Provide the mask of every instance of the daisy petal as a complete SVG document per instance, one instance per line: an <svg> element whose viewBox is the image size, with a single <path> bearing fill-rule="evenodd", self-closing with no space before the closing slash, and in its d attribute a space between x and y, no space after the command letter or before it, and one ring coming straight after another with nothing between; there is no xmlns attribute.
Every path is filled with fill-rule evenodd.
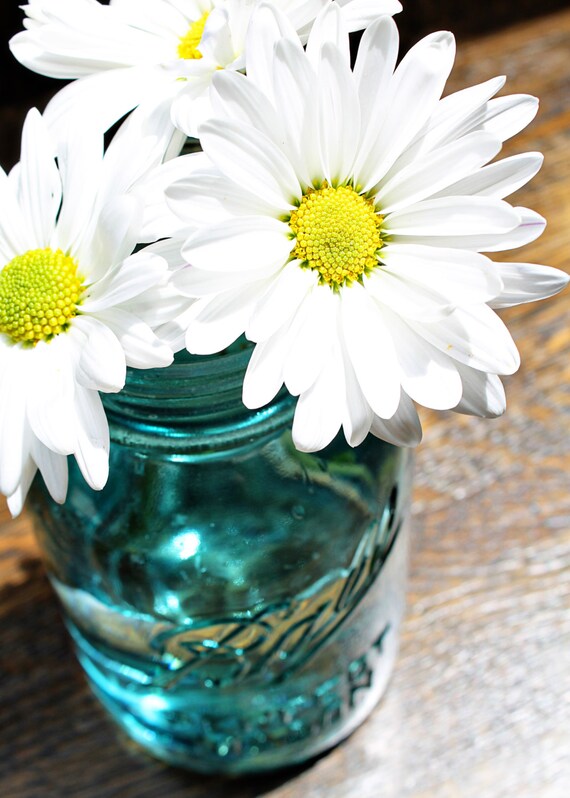
<svg viewBox="0 0 570 798"><path fill-rule="evenodd" d="M498 374L512 374L518 369L520 362L518 351L506 327L499 317L486 305L458 308L443 320L436 323L425 323L415 320L408 320L409 325L421 336L446 355L473 368Z"/></svg>
<svg viewBox="0 0 570 798"><path fill-rule="evenodd" d="M260 131L278 146L281 135L280 125L276 112L266 96L244 75L234 72L222 71L214 75L212 79L211 99L213 110L212 116L220 116L250 125Z"/></svg>
<svg viewBox="0 0 570 798"><path fill-rule="evenodd" d="M527 95L510 95L489 100L484 120L479 127L498 137L502 141L506 141L526 127L534 118L538 110L539 103L537 98Z"/></svg>
<svg viewBox="0 0 570 798"><path fill-rule="evenodd" d="M440 235L430 240L439 247L462 248L480 252L496 252L521 247L533 241L541 235L546 225L546 220L536 212L525 208L517 207L512 209L519 215L519 224L512 230L502 233L474 233L470 235L445 234L442 230ZM413 237L401 240L409 243L413 243ZM420 238L417 243L425 243L425 239Z"/></svg>
<svg viewBox="0 0 570 798"><path fill-rule="evenodd" d="M27 432L26 405L26 383L23 369L18 369L13 352L8 350L2 359L0 377L0 491L5 495L9 496L16 491L21 481L29 451L29 436Z"/></svg>
<svg viewBox="0 0 570 798"><path fill-rule="evenodd" d="M386 111L385 106L381 98L385 98L397 60L399 43L399 34L395 22L389 17L381 17L365 29L359 46L354 68L354 76L358 86L362 120L361 121L364 138L364 147L370 147L367 137L371 138L382 122Z"/></svg>
<svg viewBox="0 0 570 798"><path fill-rule="evenodd" d="M301 195L301 189L297 178L288 160L280 149L266 136L252 127L239 124L230 120L220 120L214 119L200 126L200 137L203 149L221 171L232 180L275 208L276 213L293 209L292 201Z"/></svg>
<svg viewBox="0 0 570 798"><path fill-rule="evenodd" d="M362 143L355 167L355 174L364 191L368 191L379 182L401 153L427 121L440 97L454 60L455 46L453 36L445 31L427 36L411 49L400 63L392 79L388 95L385 99L384 123L371 140ZM410 113L411 106L415 112Z"/></svg>
<svg viewBox="0 0 570 798"><path fill-rule="evenodd" d="M293 26L299 35L301 42L305 43L312 24L321 11L327 4L327 0L301 0L301 2L294 0L291 2L287 2L284 4L287 11L287 16Z"/></svg>
<svg viewBox="0 0 570 798"><path fill-rule="evenodd" d="M32 448L32 456L40 472L48 490L53 500L59 504L63 504L66 498L68 486L68 472L67 457L52 451L37 440L34 440Z"/></svg>
<svg viewBox="0 0 570 798"><path fill-rule="evenodd" d="M238 289L249 283L258 281L260 273L256 271L248 272L215 272L211 269L205 270L192 266L187 266L175 274L172 279L172 285L186 297L194 299L225 292L229 290Z"/></svg>
<svg viewBox="0 0 570 798"><path fill-rule="evenodd" d="M140 243L157 241L157 239L167 236L182 238L188 234L187 226L171 207L165 195L166 190L173 183L180 180L182 182L195 172L211 167L211 163L205 154L201 152L173 158L152 170L133 187L132 192L144 202L143 219L139 235ZM209 223L217 221L215 217L208 216Z"/></svg>
<svg viewBox="0 0 570 798"><path fill-rule="evenodd" d="M126 368L125 355L117 337L103 322L93 317L81 315L74 320L74 329L84 336L81 347L81 353L76 369L76 378L80 384L89 389L112 393L120 391L124 386L126 375Z"/></svg>
<svg viewBox="0 0 570 798"><path fill-rule="evenodd" d="M109 272L104 279L95 284L90 288L88 298L82 303L81 308L82 313L93 314L133 299L149 289L156 286L164 280L168 273L168 265L163 258L145 249L125 259Z"/></svg>
<svg viewBox="0 0 570 798"><path fill-rule="evenodd" d="M161 240L147 246L141 252L146 255L152 254L157 255L167 262L169 271L173 273L177 271L185 265L185 261L181 254L181 241L169 238Z"/></svg>
<svg viewBox="0 0 570 798"><path fill-rule="evenodd" d="M412 401L403 391L397 410L391 418L387 420L375 416L371 424L371 434L396 446L415 447L420 443L422 436L421 424L416 410Z"/></svg>
<svg viewBox="0 0 570 798"><path fill-rule="evenodd" d="M186 82L182 84L172 102L171 111L171 120L174 126L186 137L194 139L199 139L199 125L213 115L210 94L211 81L216 69L214 63L203 64L203 72L187 77ZM193 65L202 64L201 60L192 62Z"/></svg>
<svg viewBox="0 0 570 798"><path fill-rule="evenodd" d="M396 175L379 189L377 196L383 215L389 214L437 194L439 190L480 168L499 153L501 146L499 140L488 134L476 132L430 153L429 157L415 161ZM456 195L472 193L459 191Z"/></svg>
<svg viewBox="0 0 570 798"><path fill-rule="evenodd" d="M171 97L167 96L159 104L144 102L130 115L113 137L106 151L99 180L99 190L98 194L101 204L105 204L121 194L125 194L142 181L151 170L159 167L176 137L170 118Z"/></svg>
<svg viewBox="0 0 570 798"><path fill-rule="evenodd" d="M375 414L389 419L397 409L400 395L399 367L390 330L383 317L382 310L359 284L354 284L342 293L341 310L342 327L347 353L350 358L363 393Z"/></svg>
<svg viewBox="0 0 570 798"><path fill-rule="evenodd" d="M249 339L257 342L269 338L284 324L292 317L308 292L316 285L318 277L314 270L301 268L299 261L293 260L284 267L278 276L274 278L271 286L253 312L246 330L246 335Z"/></svg>
<svg viewBox="0 0 570 798"><path fill-rule="evenodd" d="M484 119L488 100L504 86L506 77L500 76L479 84L453 93L440 100L427 124L418 133L415 139L399 158L390 174L398 171L417 158L422 157L431 151L460 138L475 129Z"/></svg>
<svg viewBox="0 0 570 798"><path fill-rule="evenodd" d="M118 13L114 6L105 6L91 0L57 0L46 4L33 0L25 9L34 22L24 31L16 35L11 42L12 49L17 58L32 69L48 76L62 78L76 78L101 70L107 70L147 60L150 52L151 60L160 60L164 55L162 38L134 25L125 24L124 16Z"/></svg>
<svg viewBox="0 0 570 798"><path fill-rule="evenodd" d="M278 334L271 338L259 343L255 347L249 362L244 379L242 399L245 406L251 409L256 409L265 405L275 397L283 385L282 365L286 352L286 339L284 335Z"/></svg>
<svg viewBox="0 0 570 798"><path fill-rule="evenodd" d="M78 386L76 408L78 435L78 445L75 455L76 460L83 476L90 487L95 490L101 490L107 482L109 470L109 431L106 417L98 392L84 389Z"/></svg>
<svg viewBox="0 0 570 798"><path fill-rule="evenodd" d="M343 430L347 441L352 448L360 445L369 433L374 416L373 412L363 394L350 359L346 353L343 358L346 388L345 414L343 420Z"/></svg>
<svg viewBox="0 0 570 798"><path fill-rule="evenodd" d="M30 237L30 233L28 229L28 224L19 206L15 192L14 187L4 171L0 167L0 255L6 264L16 256L28 251L27 243Z"/></svg>
<svg viewBox="0 0 570 798"><path fill-rule="evenodd" d="M325 43L322 49L322 56L320 65L318 98L320 147L322 155L323 174L331 185L342 183L349 177L355 156L360 134L360 110L355 83L350 69L340 53L331 43ZM339 125L338 119L344 119L344 124Z"/></svg>
<svg viewBox="0 0 570 798"><path fill-rule="evenodd" d="M54 135L59 138L63 134L71 114L77 114L79 118L89 118L94 129L100 132L104 132L150 95L155 94L158 103L168 89L170 82L168 74L159 67L131 67L111 70L88 75L67 85L56 94L48 104L44 113L45 119Z"/></svg>
<svg viewBox="0 0 570 798"><path fill-rule="evenodd" d="M461 400L454 409L454 412L486 418L495 418L503 414L506 408L506 400L504 388L498 376L472 369L462 364L457 364L463 387L463 394Z"/></svg>
<svg viewBox="0 0 570 798"><path fill-rule="evenodd" d="M154 0L110 0L110 5L115 12L119 12L120 18L143 31L156 32L163 34L169 33L177 38L181 29L191 19L198 19L202 13L200 3L195 0L169 0L168 4L162 3L157 4Z"/></svg>
<svg viewBox="0 0 570 798"><path fill-rule="evenodd" d="M270 4L260 3L252 15L247 34L245 46L246 62L246 75L267 97L272 98L272 77L274 49L276 42L284 38L288 39L298 48L299 43L297 35L288 18Z"/></svg>
<svg viewBox="0 0 570 798"><path fill-rule="evenodd" d="M422 286L408 280L396 271L380 268L374 271L364 282L367 292L385 307L391 309L397 314L408 318L434 321L446 316L451 312L450 304L447 298L430 287Z"/></svg>
<svg viewBox="0 0 570 798"><path fill-rule="evenodd" d="M381 15L392 15L401 12L402 6L398 0L337 0L338 4L343 8L343 16L350 32L365 30Z"/></svg>
<svg viewBox="0 0 570 798"><path fill-rule="evenodd" d="M223 350L243 334L248 324L255 304L267 289L269 285L268 281L264 280L257 283L251 283L240 289L219 294L212 298L205 298L196 302L192 307L192 318L188 326L186 336L186 345L189 351L194 354L212 354Z"/></svg>
<svg viewBox="0 0 570 798"><path fill-rule="evenodd" d="M318 136L313 135L318 126L318 106L316 96L316 75L303 51L288 40L281 40L276 44L274 64L274 90L276 107L287 107L287 113L281 117L282 137L285 144L284 150L288 153L297 175L303 184L310 185L318 180L321 174L321 159Z"/></svg>
<svg viewBox="0 0 570 798"><path fill-rule="evenodd" d="M488 304L493 308L504 308L546 298L552 296L560 291L568 284L569 276L560 270L547 266L524 263L499 263L499 269L504 287L500 294Z"/></svg>
<svg viewBox="0 0 570 798"><path fill-rule="evenodd" d="M98 319L112 331L118 340L124 353L127 366L134 368L144 369L164 367L170 365L173 359L172 349L160 340L149 325L132 313L120 308L111 308L98 314Z"/></svg>
<svg viewBox="0 0 570 798"><path fill-rule="evenodd" d="M183 246L182 253L188 262L200 269L231 272L239 270L248 271L270 269L276 264L285 264L295 242L288 238L288 225L275 219L264 217L242 217L228 220L219 225L212 225L192 235Z"/></svg>
<svg viewBox="0 0 570 798"><path fill-rule="evenodd" d="M50 246L57 214L61 203L61 182L55 160L55 151L51 143L45 123L37 110L33 108L27 115L22 134L22 153L19 176L20 190L19 200L23 215L28 221L30 233L27 243L27 249L42 248Z"/></svg>
<svg viewBox="0 0 570 798"><path fill-rule="evenodd" d="M88 276L92 282L103 277L111 266L118 263L128 257L136 246L142 219L142 204L139 198L132 195L123 195L107 202L100 214L96 231L92 242L91 257L95 262L90 265Z"/></svg>
<svg viewBox="0 0 570 798"><path fill-rule="evenodd" d="M301 195L301 187L289 162L280 150L262 133L248 126L246 135L245 127L228 119L221 123L215 119L200 126L200 139L205 151L224 174L239 185L246 186L249 191L256 194L278 211L287 211L293 208L292 201Z"/></svg>
<svg viewBox="0 0 570 798"><path fill-rule="evenodd" d="M438 350L416 333L403 320L386 310L401 371L401 383L404 390L414 401L433 409L444 410L454 408L461 398L462 388L461 380L454 361Z"/></svg>
<svg viewBox="0 0 570 798"><path fill-rule="evenodd" d="M413 244L394 244L386 247L382 254L383 262L383 270L401 278L405 282L444 298L447 305L470 305L491 300L501 292L503 285L498 266L483 255L465 250Z"/></svg>
<svg viewBox="0 0 570 798"><path fill-rule="evenodd" d="M338 311L338 297L326 286L316 286L304 299L287 334L289 345L283 369L284 381L291 395L298 395L308 390L315 381L321 371L331 339L336 335Z"/></svg>
<svg viewBox="0 0 570 798"><path fill-rule="evenodd" d="M433 196L456 196L460 195L483 196L500 199L510 195L523 186L537 174L543 162L543 156L539 153L529 152L501 160L485 167L449 186Z"/></svg>
<svg viewBox="0 0 570 798"><path fill-rule="evenodd" d="M393 236L417 237L435 237L446 233L450 236L469 236L485 234L510 233L520 224L520 215L507 203L501 200L488 199L484 197L451 197L437 199L425 200L403 210L392 214L386 219L386 226Z"/></svg>
<svg viewBox="0 0 570 798"><path fill-rule="evenodd" d="M228 185L227 180L217 172L207 172L201 171L185 179L176 181L166 189L166 200L169 207L185 226L190 229L207 224L216 224L236 216L260 216L272 214L272 207L253 194L244 190L236 184Z"/></svg>
<svg viewBox="0 0 570 798"><path fill-rule="evenodd" d="M20 481L17 487L13 493L7 497L7 505L13 518L17 516L21 513L27 495L37 471L37 467L35 462L31 456L29 456L23 468Z"/></svg>
<svg viewBox="0 0 570 798"><path fill-rule="evenodd" d="M321 58L321 51L326 44L332 44L337 50L341 59L346 65L350 65L349 33L346 23L346 18L340 10L340 5L333 3L328 3L323 9L316 19L311 29L306 48L307 57L314 69L318 71Z"/></svg>
<svg viewBox="0 0 570 798"><path fill-rule="evenodd" d="M208 14L203 34L200 41L200 51L205 61L216 64L222 67L226 67L233 63L236 59L235 45L232 39L232 31L230 25L230 7L214 6Z"/></svg>
<svg viewBox="0 0 570 798"><path fill-rule="evenodd" d="M310 389L300 395L296 406L292 432L294 444L299 451L306 452L318 451L326 447L335 437L341 426L345 412L345 385L342 355L337 345L332 347L317 379Z"/></svg>
<svg viewBox="0 0 570 798"><path fill-rule="evenodd" d="M31 354L29 350L21 353L30 361L26 366L30 377L28 389L27 406L28 419L33 432L42 443L56 453L64 455L73 453L76 446L76 432L73 422L73 398L76 391L73 376L73 363L75 355L72 343L67 335L60 335L48 343L40 341Z"/></svg>
<svg viewBox="0 0 570 798"><path fill-rule="evenodd" d="M83 263L90 261L90 247L96 223L95 207L103 158L103 136L90 126L82 126L78 117L72 117L68 120L65 134L58 138L57 156L63 187L63 201L57 224L57 238L67 251Z"/></svg>
<svg viewBox="0 0 570 798"><path fill-rule="evenodd" d="M193 317L193 301L186 299L186 305L176 312L171 315L170 321L166 322L155 328L154 332L161 341L170 347L173 352L181 351L185 346L187 327Z"/></svg>

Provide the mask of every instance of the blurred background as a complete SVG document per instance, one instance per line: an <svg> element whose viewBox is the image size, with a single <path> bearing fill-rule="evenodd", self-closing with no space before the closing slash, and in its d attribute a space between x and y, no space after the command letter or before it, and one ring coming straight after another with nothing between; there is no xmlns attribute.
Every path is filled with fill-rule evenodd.
<svg viewBox="0 0 570 798"><path fill-rule="evenodd" d="M510 25L514 22L545 14L569 5L568 0L543 0L539 3L534 0L497 0L487 3L468 1L460 4L454 0L403 0L404 10L398 17L402 40L402 48L406 49L423 35L437 29L451 29L460 42L486 32ZM8 40L22 28L23 13L20 8L23 0L0 0L0 165L7 170L17 161L21 126L27 109L35 105L41 110L54 92L62 86L63 82L43 77L30 72L17 63L9 51Z"/></svg>

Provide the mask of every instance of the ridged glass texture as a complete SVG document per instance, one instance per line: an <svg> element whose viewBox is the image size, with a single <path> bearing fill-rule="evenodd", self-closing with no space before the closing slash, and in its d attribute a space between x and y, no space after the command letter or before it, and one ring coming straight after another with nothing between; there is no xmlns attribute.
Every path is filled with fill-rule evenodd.
<svg viewBox="0 0 570 798"><path fill-rule="evenodd" d="M405 518L409 497L411 463L409 453L371 437L355 450L348 447L341 434L325 451L307 455L294 449L290 433L295 400L284 393L261 411L248 411L241 402L241 386L250 351L238 348L223 355L193 360L186 354L167 370L129 372L126 390L105 400L112 436L110 480L102 492L92 492L72 466L67 504L55 506L38 480L30 495L48 571L64 607L67 622L92 688L119 724L154 755L197 771L239 773L286 766L315 756L348 735L368 714L384 690L396 654L399 625L403 611L407 547Z"/></svg>

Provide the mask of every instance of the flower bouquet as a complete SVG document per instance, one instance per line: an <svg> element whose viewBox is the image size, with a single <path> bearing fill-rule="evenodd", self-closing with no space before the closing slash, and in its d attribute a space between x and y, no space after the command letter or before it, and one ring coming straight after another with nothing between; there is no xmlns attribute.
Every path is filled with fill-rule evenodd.
<svg viewBox="0 0 570 798"><path fill-rule="evenodd" d="M20 512L38 470L31 496L47 564L91 685L109 710L137 741L167 760L209 772L255 770L303 760L335 744L359 724L383 692L396 651L404 582L410 449L421 441L417 405L492 418L505 412L505 394L500 378L518 369L519 353L495 310L548 297L565 287L567 275L545 265L494 262L486 254L520 247L538 237L546 224L537 213L504 201L538 172L543 156L531 152L496 161L501 145L532 121L539 103L529 95L495 96L505 83L500 77L441 98L454 60L454 36L444 31L425 37L398 61L397 3L389 0L281 0L144 0L32 0L24 7L26 28L9 43L18 61L47 76L76 79L54 97L43 115L30 110L23 129L21 162L8 175L0 174L0 402L0 487L14 515ZM349 32L364 30L352 67Z"/></svg>

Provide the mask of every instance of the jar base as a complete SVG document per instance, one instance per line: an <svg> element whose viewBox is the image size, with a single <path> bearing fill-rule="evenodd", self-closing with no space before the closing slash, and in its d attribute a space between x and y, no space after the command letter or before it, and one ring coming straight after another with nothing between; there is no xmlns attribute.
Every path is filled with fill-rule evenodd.
<svg viewBox="0 0 570 798"><path fill-rule="evenodd" d="M382 666L375 669L373 684L361 696L349 715L330 725L330 718L315 718L315 723L323 722L328 728L319 730L312 726L302 726L277 706L270 712L267 707L256 714L251 712L248 718L233 718L231 726L242 725L242 737L228 735L221 716L217 729L210 708L208 717L201 716L197 729L181 728L180 718L176 717L176 728L159 728L153 721L154 708L149 700L146 707L139 702L136 712L99 687L92 679L88 677L89 686L116 724L146 753L170 765L206 775L240 776L284 769L303 764L329 751L348 737L365 721L383 697L392 674L398 646L398 636L393 634L383 652ZM306 731L312 732L311 738L307 737ZM297 703L304 703L300 695Z"/></svg>

